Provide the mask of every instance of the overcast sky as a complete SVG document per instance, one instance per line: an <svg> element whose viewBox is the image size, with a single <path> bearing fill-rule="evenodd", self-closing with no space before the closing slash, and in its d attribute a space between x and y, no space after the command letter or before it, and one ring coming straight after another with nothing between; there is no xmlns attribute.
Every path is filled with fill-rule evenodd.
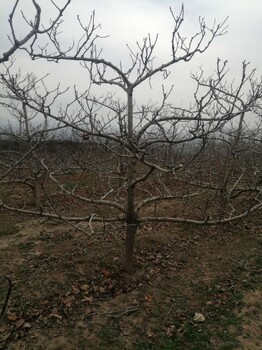
<svg viewBox="0 0 262 350"><path fill-rule="evenodd" d="M182 36L189 36L194 34L198 27L198 16L205 17L206 23L212 25L214 19L218 22L222 21L228 16L228 32L225 36L217 38L207 52L197 56L189 63L179 63L173 70L173 74L170 79L170 84L175 84L175 95L174 100L179 104L188 99L193 90L189 76L191 72L195 72L200 65L208 74L215 68L216 60L219 56L223 60L228 60L231 71L231 77L239 78L242 60L251 61L250 68L257 68L257 74L261 75L262 51L262 0L184 0L185 12L185 21L181 31ZM121 60L126 64L128 57L126 42L132 47L150 32L153 36L159 33L159 42L155 55L160 63L170 58L170 38L172 30L172 20L169 10L170 5L176 14L180 11L181 1L160 0L73 0L64 17L64 31L61 35L61 42L66 46L70 44L73 38L78 39L81 33L75 17L79 14L83 23L87 23L91 12L95 9L97 23L101 23L103 29L98 33L111 36L99 43L104 49L102 56L117 64ZM33 72L38 76L49 73L48 84L53 87L56 83L61 82L63 86L78 84L80 90L88 85L88 74L78 63L72 62L55 64L42 61L32 61L25 53L18 51L15 55L16 59L15 68L21 67L22 73ZM10 47L6 36L9 34L8 17L15 0L0 0L1 5L0 18L1 27L0 36L1 53L5 51ZM160 76L153 83L153 90L146 91L141 88L135 95L136 101L157 100L161 83ZM43 11L43 15L46 20L54 15L53 7L49 0L39 0ZM21 0L21 6L27 18L32 18L34 13L31 0ZM26 26L19 12L15 20L17 33L26 33ZM64 0L57 0L58 4L63 4Z"/></svg>

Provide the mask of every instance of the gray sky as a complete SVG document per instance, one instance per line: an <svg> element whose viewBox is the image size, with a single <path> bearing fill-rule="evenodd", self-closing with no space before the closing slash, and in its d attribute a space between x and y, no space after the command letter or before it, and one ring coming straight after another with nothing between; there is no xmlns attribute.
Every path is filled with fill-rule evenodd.
<svg viewBox="0 0 262 350"><path fill-rule="evenodd" d="M173 72L168 84L175 84L175 94L174 99L179 105L188 99L194 88L189 77L190 72L196 72L200 65L207 73L211 73L215 67L217 57L229 61L229 65L231 77L237 79L241 70L241 64L243 60L251 61L250 68L257 68L257 74L261 75L262 49L261 35L262 31L262 0L184 0L185 12L185 21L181 31L183 36L189 36L195 33L198 27L198 16L205 17L206 23L212 25L215 18L218 23L228 16L228 32L225 36L217 38L207 52L197 56L189 63L181 63L174 67ZM132 47L150 32L153 36L159 33L159 40L157 49L155 53L158 62L170 59L170 38L172 30L172 20L169 10L170 5L177 14L181 5L180 1L160 0L73 0L63 18L65 22L64 31L61 35L61 42L66 46L71 42L73 38L78 39L81 33L75 17L79 14L83 23L87 23L92 10L96 9L96 21L102 25L100 33L105 35L110 34L109 38L100 41L100 45L103 49L103 56L117 64L121 59L123 63L128 62L128 52L125 45L127 43ZM87 87L88 73L75 62L65 62L57 64L40 61L32 61L25 53L18 51L15 55L16 59L15 68L21 67L22 73L33 72L38 76L50 73L48 83L52 88L60 81L63 87L76 84L81 89ZM0 0L1 7L0 16L1 29L0 40L1 53L9 48L7 37L9 32L8 23L8 16L15 1ZM135 97L138 102L158 99L161 83L161 75L153 81L153 90L142 87L136 91ZM54 9L48 0L39 0L45 19L51 18ZM21 7L28 18L33 14L31 0L21 0ZM26 32L26 27L19 13L16 18L16 24L17 32L22 34ZM58 0L58 4L63 4L64 0Z"/></svg>

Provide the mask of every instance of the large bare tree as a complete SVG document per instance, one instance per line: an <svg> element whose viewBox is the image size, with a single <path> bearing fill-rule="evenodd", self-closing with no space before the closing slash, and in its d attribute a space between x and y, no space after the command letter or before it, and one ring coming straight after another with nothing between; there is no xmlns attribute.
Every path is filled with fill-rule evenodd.
<svg viewBox="0 0 262 350"><path fill-rule="evenodd" d="M159 36L153 38L149 35L134 49L128 46L131 63L127 69L102 57L102 53L96 46L98 36L93 13L87 27L78 19L84 34L76 45L64 49L58 37L60 22L46 33L51 45L41 48L36 42L25 49L32 58L58 62L65 61L79 61L89 76L89 83L86 91L81 92L74 88L74 96L70 103L59 108L59 99L68 91L63 91L58 87L51 91L46 88L44 80L30 75L25 78L19 73L13 75L11 65L1 76L1 83L5 91L2 95L2 104L11 111L21 126L16 132L10 125L9 131L16 139L27 140L27 147L20 148L18 157L8 161L5 156L2 160L1 181L8 185L8 191L3 191L0 204L4 208L30 214L62 219L69 223L88 222L92 232L94 223L120 223L125 226L125 267L128 272L133 271L133 256L135 237L139 226L151 222L162 222L204 224L220 224L239 219L262 208L261 185L259 178L261 174L261 163L256 152L259 141L259 125L251 130L247 120L250 115L257 115L262 94L262 82L256 80L255 71L250 71L247 63L243 61L241 77L232 84L227 81L227 64L218 59L213 75L206 77L203 72L191 76L196 84L193 100L188 107L177 107L172 102L172 88L167 90L162 86L162 97L160 102L137 105L134 100L134 93L140 85L151 82L152 77L162 74L163 82L172 78L171 67L179 62L189 62L195 55L204 53L216 37L223 35L227 31L225 22L208 27L203 19L199 19L199 31L187 40L181 35L181 27L184 20L184 7L177 16L170 9L174 24L170 45L171 59L155 66L154 55ZM60 130L70 130L77 142L72 143L71 147L50 157L50 150L46 152L42 141L54 136ZM25 202L13 206L10 194L17 182L32 187L34 195L34 207ZM56 200L54 187L66 197L83 204L78 216L69 205L60 207ZM122 90L127 98L123 101L112 92L97 97L92 91L93 85L105 85ZM30 116L42 121L42 128L29 123ZM64 176L71 171L74 175L75 183L69 183ZM41 194L36 195L36 186Z"/></svg>

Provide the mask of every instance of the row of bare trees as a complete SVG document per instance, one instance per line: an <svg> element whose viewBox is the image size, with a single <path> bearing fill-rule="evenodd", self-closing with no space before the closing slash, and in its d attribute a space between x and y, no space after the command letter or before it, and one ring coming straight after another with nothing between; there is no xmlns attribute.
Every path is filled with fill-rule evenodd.
<svg viewBox="0 0 262 350"><path fill-rule="evenodd" d="M227 64L218 59L214 75L206 77L203 71L192 76L195 86L193 100L188 108L177 107L172 102L172 88L166 92L163 84L161 102L140 105L134 103L134 95L140 85L150 81L153 76L162 74L163 82L172 78L171 67L181 61L188 62L197 54L205 53L215 38L226 33L226 22L208 28L204 20L199 21L199 31L186 41L181 34L181 28L184 18L184 7L177 16L170 10L174 22L170 45L171 59L155 66L154 55L159 37L153 39L149 34L135 50L130 48L130 67L124 71L122 64L115 64L105 59L95 43L99 37L93 13L86 27L79 21L83 34L77 44L64 50L57 35L62 29L61 16L71 1L59 8L57 17L47 29L40 29L41 10L38 4L33 0L36 11L35 23L27 21L31 26L31 31L23 40L17 40L12 20L18 0L10 16L13 47L2 57L1 62L6 61L16 49L23 48L31 58L58 62L65 61L78 61L90 78L86 91L73 90L73 98L60 108L60 98L68 92L59 87L49 91L44 78L15 71L13 62L2 65L0 80L1 88L1 105L9 112L10 118L9 126L1 127L1 137L9 140L9 145L0 153L0 206L8 210L60 219L77 226L78 222L88 222L92 233L94 222L105 224L119 223L125 227L125 267L128 272L133 271L133 254L135 238L139 226L149 222L163 222L205 224L220 224L239 219L262 208L262 170L261 107L262 85L245 61L242 65L242 73L238 84L227 82ZM92 85L115 87L124 92L125 100L121 100L110 92L97 96L92 93ZM72 136L71 142L57 142L63 132ZM49 46L41 47L38 35L47 36Z"/></svg>

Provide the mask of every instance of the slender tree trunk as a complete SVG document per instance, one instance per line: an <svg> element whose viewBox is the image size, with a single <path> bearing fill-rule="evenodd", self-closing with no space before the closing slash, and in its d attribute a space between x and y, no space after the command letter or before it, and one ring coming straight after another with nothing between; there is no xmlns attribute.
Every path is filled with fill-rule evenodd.
<svg viewBox="0 0 262 350"><path fill-rule="evenodd" d="M125 268L128 273L133 273L133 255L135 239L136 234L138 225L137 219L137 215L135 211L135 186L131 183L135 177L136 171L136 163L135 159L131 159L129 166L128 189L127 197L126 220L127 227L126 229L126 233L125 256Z"/></svg>
<svg viewBox="0 0 262 350"><path fill-rule="evenodd" d="M118 164L118 171L119 179L118 184L119 188L123 188L122 187L124 183L125 172L123 158L120 158Z"/></svg>
<svg viewBox="0 0 262 350"><path fill-rule="evenodd" d="M127 226L126 231L125 257L125 267L127 272L132 274L133 270L133 255L135 239L136 234L138 225L137 219L137 215L135 211L135 187L132 183L135 178L136 174L136 160L132 159L129 164L128 183L127 201L126 216L126 222Z"/></svg>
<svg viewBox="0 0 262 350"><path fill-rule="evenodd" d="M129 139L131 152L133 153L134 157L129 159L128 168L128 184L126 210L126 222L127 226L126 231L125 257L125 268L128 273L133 273L133 255L135 239L136 234L138 225L137 220L137 216L135 210L135 188L134 181L136 177L136 170L135 147L133 147L134 143L133 122L133 92L131 88L127 91L128 107L128 137Z"/></svg>
<svg viewBox="0 0 262 350"><path fill-rule="evenodd" d="M230 182L231 177L235 169L237 161L237 152L241 138L241 135L243 130L243 126L245 114L245 112L242 112L239 122L238 127L235 138L233 143L233 147L231 152L233 153L233 158L229 164L227 164L228 169L224 178L223 184L220 190L220 220L224 217L226 212L226 208L228 204L228 186Z"/></svg>
<svg viewBox="0 0 262 350"><path fill-rule="evenodd" d="M32 196L34 204L37 204L38 198L37 184L34 177L34 173L33 169L34 169L32 158L32 157L29 160L29 174L32 180L31 179ZM31 147L31 138L30 131L29 120L26 105L23 101L22 108L23 106L23 117L25 124L25 130L27 142L27 151L29 151ZM20 132L22 132L22 129L20 124L21 131L20 129ZM34 152L31 155L34 156ZM19 123L22 124L22 122Z"/></svg>
<svg viewBox="0 0 262 350"><path fill-rule="evenodd" d="M126 234L125 245L125 266L126 272L130 274L133 272L134 268L134 261L133 257L134 249L135 238L137 230L137 226L138 227L136 222L132 223L134 224L127 224Z"/></svg>

